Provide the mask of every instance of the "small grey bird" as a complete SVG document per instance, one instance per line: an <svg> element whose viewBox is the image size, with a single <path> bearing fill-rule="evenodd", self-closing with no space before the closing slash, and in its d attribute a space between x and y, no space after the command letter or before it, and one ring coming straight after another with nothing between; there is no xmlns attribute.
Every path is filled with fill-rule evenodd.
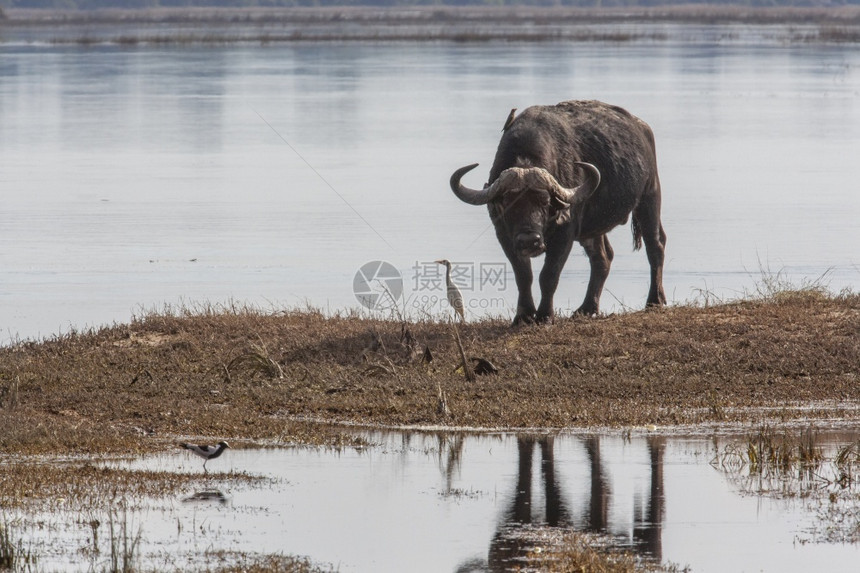
<svg viewBox="0 0 860 573"><path fill-rule="evenodd" d="M516 115L517 108L512 108L507 118L503 128L502 131L504 132L510 127L514 120Z"/></svg>
<svg viewBox="0 0 860 573"><path fill-rule="evenodd" d="M460 317L461 322L465 322L464 311L464 303L463 296L451 277L451 270L452 266L450 261L442 259L443 260L436 260L435 262L446 266L446 276L447 298L450 305Z"/></svg>
<svg viewBox="0 0 860 573"><path fill-rule="evenodd" d="M194 445L183 442L180 442L180 447L188 450L204 459L203 467L206 472L206 463L210 460L219 457L229 446L226 441L221 441L216 445Z"/></svg>

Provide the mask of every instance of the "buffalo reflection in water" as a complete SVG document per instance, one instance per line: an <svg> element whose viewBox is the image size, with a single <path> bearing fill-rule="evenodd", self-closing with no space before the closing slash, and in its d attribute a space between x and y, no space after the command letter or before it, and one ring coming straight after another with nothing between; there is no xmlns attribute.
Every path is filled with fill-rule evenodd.
<svg viewBox="0 0 860 573"><path fill-rule="evenodd" d="M555 469L554 452L554 438L550 436L527 436L518 436L518 468L515 492L491 541L487 561L481 559L464 562L456 569L457 573L487 571L494 572L509 571L522 561L534 547L534 543L523 532L524 528L545 527L570 529L612 535L623 545L630 544L632 549L658 561L662 560L663 482L663 459L665 443L663 438L649 437L646 441L650 462L650 486L646 500L634 499L633 532L632 544L627 540L626 535L614 533L609 518L609 509L612 502L612 493L607 473L601 458L599 436L590 436L583 439L590 469L588 504L577 512L572 511L565 499L565 484L558 482ZM536 512L532 502L534 449L536 444L541 448L540 481L543 487L545 502L542 515Z"/></svg>

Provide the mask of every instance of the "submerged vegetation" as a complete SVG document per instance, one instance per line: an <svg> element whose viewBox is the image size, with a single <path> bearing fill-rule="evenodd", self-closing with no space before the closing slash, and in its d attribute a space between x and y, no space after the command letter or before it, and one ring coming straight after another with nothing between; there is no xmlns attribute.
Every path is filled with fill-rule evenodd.
<svg viewBox="0 0 860 573"><path fill-rule="evenodd" d="M766 425L749 435L745 442L731 442L719 450L712 461L712 465L746 482L744 490L758 495L776 492L780 495L804 496L816 490L851 490L853 494L860 491L860 441L853 440L827 452L819 442L817 430L812 426L797 430L786 428L779 429Z"/></svg>
<svg viewBox="0 0 860 573"><path fill-rule="evenodd" d="M855 438L848 441L827 441L829 447L819 442L818 431L813 426L797 429L764 426L749 434L745 440L733 440L718 450L711 464L724 473L742 493L759 497L784 498L799 498L817 516L811 527L797 536L799 542L857 543L860 538L860 442Z"/></svg>
<svg viewBox="0 0 860 573"><path fill-rule="evenodd" d="M711 464L724 471L742 485L742 490L756 495L773 494L784 496L806 495L835 481L827 477L835 475L826 467L836 463L833 456L826 456L817 442L815 432L811 426L799 431L788 429L779 430L767 425L747 437L746 442L731 442L718 452Z"/></svg>
<svg viewBox="0 0 860 573"><path fill-rule="evenodd" d="M529 571L534 569L547 573L679 573L687 570L670 564L664 565L627 551L614 548L612 542L592 533L573 531L565 531L546 550L534 551L528 556Z"/></svg>
<svg viewBox="0 0 860 573"><path fill-rule="evenodd" d="M35 460L10 461L0 465L0 501L5 510L21 507L44 510L83 511L98 509L106 510L120 505L126 507L143 498L160 498L173 496L199 484L200 474L118 469L103 465L96 465L86 460L59 462L52 460L48 463ZM267 481L260 477L237 472L213 473L207 475L211 485L245 483L258 483Z"/></svg>

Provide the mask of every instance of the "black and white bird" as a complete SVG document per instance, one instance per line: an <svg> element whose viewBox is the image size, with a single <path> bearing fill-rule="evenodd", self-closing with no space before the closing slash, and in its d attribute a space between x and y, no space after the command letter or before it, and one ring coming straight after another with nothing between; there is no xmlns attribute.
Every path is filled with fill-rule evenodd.
<svg viewBox="0 0 860 573"><path fill-rule="evenodd" d="M229 446L226 441L221 441L216 445L195 445L182 442L178 445L183 448L188 450L204 459L203 467L206 472L206 463L210 460L219 457Z"/></svg>
<svg viewBox="0 0 860 573"><path fill-rule="evenodd" d="M465 322L464 311L464 302L463 297L459 289L453 281L451 277L451 270L452 266L449 260L442 259L435 262L446 266L446 275L447 297L449 303L459 317L461 322Z"/></svg>

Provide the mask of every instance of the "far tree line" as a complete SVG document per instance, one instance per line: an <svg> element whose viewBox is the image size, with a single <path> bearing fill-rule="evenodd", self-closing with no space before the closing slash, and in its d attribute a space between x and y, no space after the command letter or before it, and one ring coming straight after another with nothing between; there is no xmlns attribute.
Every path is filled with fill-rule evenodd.
<svg viewBox="0 0 860 573"><path fill-rule="evenodd" d="M314 7L341 6L519 6L563 6L580 7L657 6L688 4L701 4L747 6L829 6L860 5L860 0L671 0L0 0L0 8L9 8L87 10L110 8L125 9L138 9L168 7Z"/></svg>

